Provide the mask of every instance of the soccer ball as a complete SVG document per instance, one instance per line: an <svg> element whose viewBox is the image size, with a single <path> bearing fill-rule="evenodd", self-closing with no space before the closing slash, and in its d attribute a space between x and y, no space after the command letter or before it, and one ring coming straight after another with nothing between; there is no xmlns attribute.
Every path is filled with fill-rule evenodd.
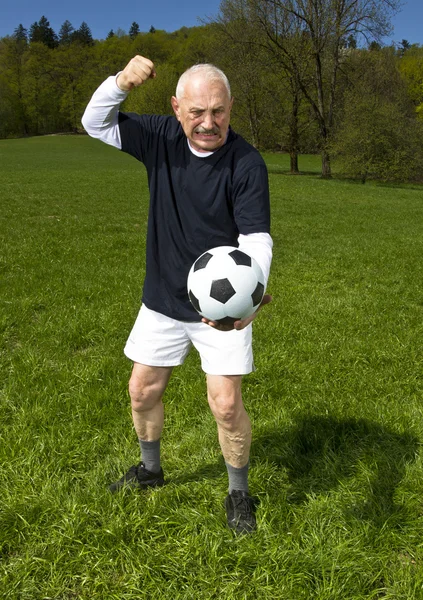
<svg viewBox="0 0 423 600"><path fill-rule="evenodd" d="M224 325L232 325L235 321L248 317L257 309L261 302L265 291L263 274L259 265L252 257L235 247L229 246L222 246L211 249L204 253L193 263L188 276L187 285L189 298L196 311L204 317Z"/></svg>

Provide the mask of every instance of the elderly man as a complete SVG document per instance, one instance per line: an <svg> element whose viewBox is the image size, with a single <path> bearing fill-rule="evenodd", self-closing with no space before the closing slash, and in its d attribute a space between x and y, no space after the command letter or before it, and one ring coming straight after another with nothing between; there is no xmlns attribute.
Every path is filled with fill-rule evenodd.
<svg viewBox="0 0 423 600"><path fill-rule="evenodd" d="M222 71L212 65L196 65L182 75L171 103L175 116L142 115L119 112L119 107L132 89L156 77L155 65L147 58L136 55L117 76L109 77L94 94L81 120L88 134L130 154L144 164L148 175L150 202L147 232L146 269L141 308L125 348L125 354L134 363L129 388L134 426L139 440L142 460L109 487L113 492L123 488L146 488L164 485L164 477L160 459L160 446L164 417L163 395L174 367L182 364L192 344L200 354L202 369L206 373L208 402L217 424L218 437L229 477L229 492L225 500L228 526L239 533L251 532L256 528L255 499L249 495L248 472L251 437L251 425L242 401L241 388L242 376L254 370L252 350L252 321L256 315L237 322L230 328L200 317L190 304L186 286L187 275L194 260L209 248L225 245L236 246L255 258L261 267L267 282L272 256L268 180L265 164L258 152L231 129L229 123L233 101L228 80ZM262 305L270 301L272 297L265 295Z"/></svg>

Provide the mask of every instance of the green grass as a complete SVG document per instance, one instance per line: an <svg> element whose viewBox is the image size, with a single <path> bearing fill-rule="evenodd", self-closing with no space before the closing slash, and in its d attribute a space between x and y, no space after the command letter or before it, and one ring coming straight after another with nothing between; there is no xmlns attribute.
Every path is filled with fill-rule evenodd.
<svg viewBox="0 0 423 600"><path fill-rule="evenodd" d="M126 386L131 366L121 351L139 307L143 274L147 197L145 172L133 159L85 137L47 137L0 142L1 235L0 358L0 598L7 600L122 600L155 599L296 600L423 599L422 331L423 313L423 188L408 186L393 187L320 180L318 158L301 156L300 167L307 175L287 176L288 157L268 154L273 215L274 261L268 290L275 298L255 322L255 357L258 370L244 380L244 400L253 423L254 439L251 458L251 491L260 497L257 533L238 539L226 528L223 502L228 485L197 355L191 353L184 366L174 371L166 397L166 426L163 441L163 465L170 484L151 493L110 496L106 485L138 458L138 445L132 430Z"/></svg>

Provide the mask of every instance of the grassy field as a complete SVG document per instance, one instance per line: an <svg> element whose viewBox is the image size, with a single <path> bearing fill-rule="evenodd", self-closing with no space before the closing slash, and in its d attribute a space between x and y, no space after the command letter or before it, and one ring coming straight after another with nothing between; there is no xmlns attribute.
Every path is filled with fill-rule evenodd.
<svg viewBox="0 0 423 600"><path fill-rule="evenodd" d="M0 142L1 237L0 474L0 598L7 600L134 600L139 599L212 600L296 600L423 599L423 470L421 445L423 438L422 370L423 274L423 188L358 184L338 180L320 180L318 159L303 156L299 164L306 175L288 176L286 156L268 155L273 213L274 262L268 289L275 299L254 323L256 372L244 379L244 401L252 419L254 435L251 462L251 491L260 498L257 533L237 539L226 527L223 502L228 486L197 356L193 352L173 376L166 397L166 426L163 441L163 465L169 484L150 493L110 496L106 486L138 459L138 445L132 429L126 385L131 366L121 351L139 307L143 275L147 197L145 172L133 159L85 137L49 137Z"/></svg>

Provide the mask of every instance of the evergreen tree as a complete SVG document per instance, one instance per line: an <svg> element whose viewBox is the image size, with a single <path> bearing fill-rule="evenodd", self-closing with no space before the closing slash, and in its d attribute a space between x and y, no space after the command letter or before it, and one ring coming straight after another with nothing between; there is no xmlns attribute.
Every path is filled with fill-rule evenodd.
<svg viewBox="0 0 423 600"><path fill-rule="evenodd" d="M19 24L19 25L14 31L13 37L19 42L24 42L25 44L28 40L28 34L27 29L24 28L22 24Z"/></svg>
<svg viewBox="0 0 423 600"><path fill-rule="evenodd" d="M115 36L115 34L113 30L114 29L111 29L108 34L106 39L109 39Z"/></svg>
<svg viewBox="0 0 423 600"><path fill-rule="evenodd" d="M150 27L149 33L153 34L157 31L156 30L153 25Z"/></svg>
<svg viewBox="0 0 423 600"><path fill-rule="evenodd" d="M67 20L62 24L60 31L59 32L59 45L68 45L72 42L72 38L74 30L74 28L71 23Z"/></svg>
<svg viewBox="0 0 423 600"><path fill-rule="evenodd" d="M73 33L72 37L72 41L76 41L84 45L91 46L94 44L94 40L93 40L91 31L89 27L85 21L81 23L80 28Z"/></svg>
<svg viewBox="0 0 423 600"><path fill-rule="evenodd" d="M44 15L38 22L35 22L31 25L30 30L29 38L31 43L38 42L42 43L48 47L53 48L57 47L58 43L57 36L53 29L52 29L48 20Z"/></svg>
<svg viewBox="0 0 423 600"><path fill-rule="evenodd" d="M404 56L405 52L411 48L411 45L409 41L405 39L404 39L399 43L398 53L400 57Z"/></svg>
<svg viewBox="0 0 423 600"><path fill-rule="evenodd" d="M140 33L140 29L138 23L134 22L133 22L129 30L129 35L131 39L135 39L138 34Z"/></svg>
<svg viewBox="0 0 423 600"><path fill-rule="evenodd" d="M355 49L357 48L357 41L353 34L350 34L347 40L347 46L345 47Z"/></svg>

